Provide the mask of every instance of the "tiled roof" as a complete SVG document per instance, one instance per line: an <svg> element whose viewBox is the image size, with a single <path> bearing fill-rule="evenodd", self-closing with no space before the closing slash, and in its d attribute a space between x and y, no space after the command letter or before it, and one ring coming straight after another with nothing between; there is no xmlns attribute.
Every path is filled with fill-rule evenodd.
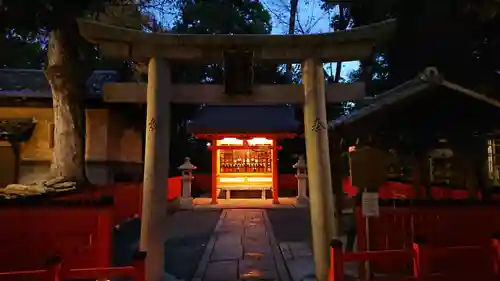
<svg viewBox="0 0 500 281"><path fill-rule="evenodd" d="M472 107L473 102L478 103L493 109L493 112L500 113L500 101L487 96L462 87L444 79L434 68L427 68L424 72L415 78L375 97L367 106L339 118L330 123L330 129L335 130L341 127L347 126L359 120L365 119L369 119L372 114L397 106L397 104L415 97L422 96L427 98L429 103L436 99L440 95L452 93L455 99L460 96L468 98L466 107ZM426 91L430 89L441 87L448 91L437 91L432 95L426 95ZM443 108L447 104L441 104ZM443 109L444 113L447 111Z"/></svg>
<svg viewBox="0 0 500 281"><path fill-rule="evenodd" d="M51 98L51 94L49 85L45 77L43 70L27 69L0 69L0 97L12 97L35 98ZM92 73L86 84L89 98L100 98L102 95L102 88L105 83L117 81L117 71L101 70L97 70Z"/></svg>
<svg viewBox="0 0 500 281"><path fill-rule="evenodd" d="M420 93L433 85L425 81L419 79L415 79L407 82L398 86L371 99L366 106L360 109L354 111L346 115L344 115L334 120L329 123L330 128L333 129L343 125L346 125L371 114L395 103L410 96Z"/></svg>
<svg viewBox="0 0 500 281"><path fill-rule="evenodd" d="M258 106L206 106L201 109L192 122L188 124L188 131L192 133L292 133L297 131L300 124L295 118L293 107L285 105L264 106L260 105Z"/></svg>

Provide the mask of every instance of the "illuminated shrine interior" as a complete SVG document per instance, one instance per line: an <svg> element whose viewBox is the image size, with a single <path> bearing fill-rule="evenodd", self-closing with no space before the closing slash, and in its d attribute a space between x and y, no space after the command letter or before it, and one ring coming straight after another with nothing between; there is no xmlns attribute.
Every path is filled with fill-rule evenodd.
<svg viewBox="0 0 500 281"><path fill-rule="evenodd" d="M228 138L224 138L216 141L217 153L217 175L219 176L218 185L226 185L230 184L247 185L272 184L272 176L274 171L273 166L274 140L265 138L252 138L248 139Z"/></svg>

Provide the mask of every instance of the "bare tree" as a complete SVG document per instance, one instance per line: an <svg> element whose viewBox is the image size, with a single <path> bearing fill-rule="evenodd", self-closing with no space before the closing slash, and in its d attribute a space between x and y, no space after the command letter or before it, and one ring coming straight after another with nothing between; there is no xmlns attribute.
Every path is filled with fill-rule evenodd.
<svg viewBox="0 0 500 281"><path fill-rule="evenodd" d="M282 33L291 35L296 34L309 34L314 32L314 30L322 20L329 18L330 11L324 11L318 8L322 5L320 0L264 0L263 4L273 17L273 26L278 27ZM300 68L298 65L288 64L282 69L291 75L293 80L300 79Z"/></svg>
<svg viewBox="0 0 500 281"><path fill-rule="evenodd" d="M338 10L338 14L333 17L332 25L333 29L333 31L342 31L347 29L349 20L348 19L348 13L349 15L348 7L345 2L339 2L338 6L337 4ZM339 83L341 74L342 62L338 61L336 65L336 70L334 78L334 83Z"/></svg>

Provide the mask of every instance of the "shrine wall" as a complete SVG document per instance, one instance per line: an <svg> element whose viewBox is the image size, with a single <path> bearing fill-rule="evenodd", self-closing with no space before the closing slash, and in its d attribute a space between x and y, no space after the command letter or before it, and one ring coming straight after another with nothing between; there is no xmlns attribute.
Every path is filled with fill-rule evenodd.
<svg viewBox="0 0 500 281"><path fill-rule="evenodd" d="M86 150L87 174L90 181L95 184L101 184L113 182L126 174L126 181L140 181L142 176L142 134L125 121L114 109L86 109ZM20 175L19 182L25 184L44 178L49 171L54 144L54 129L52 108L26 107L0 107L0 119L31 118L35 119L37 123L29 141L22 143L20 147L21 153ZM11 156L4 153L0 155L0 161L12 162ZM5 178L12 178L12 175L5 175Z"/></svg>

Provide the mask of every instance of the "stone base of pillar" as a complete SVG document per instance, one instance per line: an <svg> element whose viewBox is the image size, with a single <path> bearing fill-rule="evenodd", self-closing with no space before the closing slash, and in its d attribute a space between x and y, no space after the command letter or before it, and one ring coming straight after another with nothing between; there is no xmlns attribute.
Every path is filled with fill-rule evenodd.
<svg viewBox="0 0 500 281"><path fill-rule="evenodd" d="M309 206L309 198L301 196L297 196L299 197L296 197L296 205L299 206Z"/></svg>
<svg viewBox="0 0 500 281"><path fill-rule="evenodd" d="M189 209L193 207L193 198L191 197L187 197L183 198L180 198L180 208L183 209Z"/></svg>

